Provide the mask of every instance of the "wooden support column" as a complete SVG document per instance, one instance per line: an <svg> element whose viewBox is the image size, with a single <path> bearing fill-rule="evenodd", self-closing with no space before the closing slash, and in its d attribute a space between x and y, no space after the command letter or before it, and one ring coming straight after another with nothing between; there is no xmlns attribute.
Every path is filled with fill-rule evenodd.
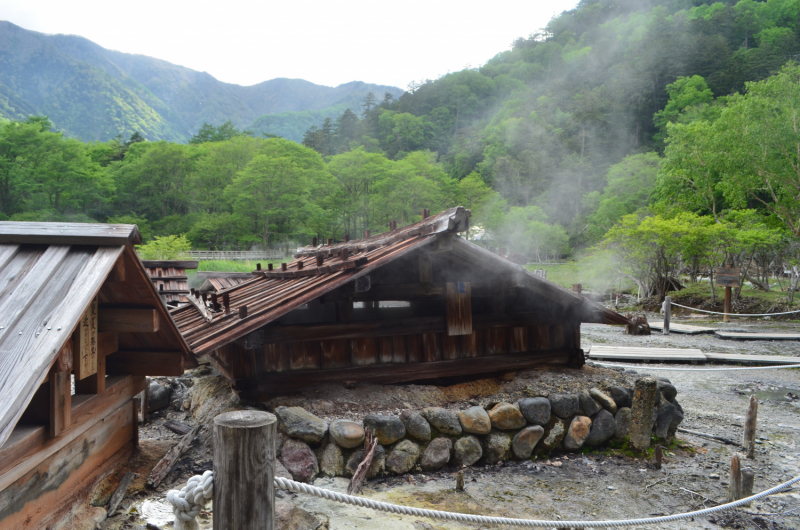
<svg viewBox="0 0 800 530"><path fill-rule="evenodd" d="M70 372L72 368L72 341L68 341L59 353L49 375L50 416L49 432L51 437L60 436L71 424L71 379Z"/></svg>
<svg viewBox="0 0 800 530"><path fill-rule="evenodd" d="M274 530L275 522L274 474L275 470L277 418L268 412L244 410L225 413L214 418L213 435L213 464L214 478L213 501L214 509L213 530Z"/></svg>
<svg viewBox="0 0 800 530"><path fill-rule="evenodd" d="M732 289L730 286L726 286L725 289L723 316L723 322L730 322L731 304L732 293Z"/></svg>
<svg viewBox="0 0 800 530"><path fill-rule="evenodd" d="M471 287L470 282L448 282L446 285L446 303L447 333L449 336L462 335L468 335L472 333Z"/></svg>

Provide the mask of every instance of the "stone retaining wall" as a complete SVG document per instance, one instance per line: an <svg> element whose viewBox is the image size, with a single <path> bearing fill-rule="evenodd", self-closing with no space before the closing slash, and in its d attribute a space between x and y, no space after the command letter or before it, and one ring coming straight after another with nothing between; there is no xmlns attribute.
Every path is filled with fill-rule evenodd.
<svg viewBox="0 0 800 530"><path fill-rule="evenodd" d="M594 388L576 393L558 393L543 397L523 398L514 403L493 403L485 407L473 406L459 410L434 407L419 411L405 410L399 416L367 414L361 424L339 418L328 423L300 407L278 407L275 412L279 419L281 430L287 437L280 450L280 460L295 480L308 483L318 476L352 476L362 459L365 429L371 429L379 443L367 477L402 474L414 471L433 472L447 466L491 465L506 459L524 460L548 455L556 451L577 451L585 447L600 447L610 442L628 440L631 428L639 429L638 438L649 442L650 434L664 440L673 437L683 417L683 410L676 400L677 390L665 379L640 378L635 389L617 386L604 389ZM649 399L642 398L641 389L652 389Z"/></svg>

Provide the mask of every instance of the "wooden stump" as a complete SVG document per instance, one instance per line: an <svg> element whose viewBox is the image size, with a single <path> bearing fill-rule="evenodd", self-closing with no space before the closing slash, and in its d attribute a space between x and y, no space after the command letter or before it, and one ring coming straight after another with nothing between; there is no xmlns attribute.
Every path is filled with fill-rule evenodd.
<svg viewBox="0 0 800 530"><path fill-rule="evenodd" d="M753 495L754 479L755 475L753 470L749 468L741 469L741 487L742 489L741 494L741 498L745 498L749 497ZM749 503L748 506L751 504L753 503Z"/></svg>
<svg viewBox="0 0 800 530"><path fill-rule="evenodd" d="M746 452L746 458L750 459L754 459L754 451L758 401L756 395L751 395L745 421L744 430L743 441L742 445Z"/></svg>
<svg viewBox="0 0 800 530"><path fill-rule="evenodd" d="M731 458L731 463L729 481L729 486L728 501L735 501L742 498L742 477L741 472L740 459L738 454L734 454Z"/></svg>
<svg viewBox="0 0 800 530"><path fill-rule="evenodd" d="M274 530L274 474L276 443L277 420L275 416L266 412L245 410L225 413L214 418L213 437L213 463L214 479L213 502L213 530Z"/></svg>

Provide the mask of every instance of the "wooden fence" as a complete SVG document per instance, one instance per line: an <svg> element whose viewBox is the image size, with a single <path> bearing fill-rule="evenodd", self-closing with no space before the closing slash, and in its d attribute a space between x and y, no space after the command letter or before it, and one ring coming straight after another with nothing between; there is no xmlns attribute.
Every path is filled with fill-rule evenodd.
<svg viewBox="0 0 800 530"><path fill-rule="evenodd" d="M265 250L261 251L189 251L188 254L192 259L201 260L232 260L236 261L251 260L275 260L284 258L284 253L280 250Z"/></svg>

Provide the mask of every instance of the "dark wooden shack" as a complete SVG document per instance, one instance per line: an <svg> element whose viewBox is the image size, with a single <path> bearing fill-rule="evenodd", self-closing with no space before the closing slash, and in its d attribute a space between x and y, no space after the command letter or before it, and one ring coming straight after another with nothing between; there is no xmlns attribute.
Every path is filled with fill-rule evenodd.
<svg viewBox="0 0 800 530"><path fill-rule="evenodd" d="M182 375L186 366L196 364L132 247L141 241L137 228L131 225L0 222L0 528L23 530L61 527L77 503L86 501L95 485L129 454L138 441L138 395L145 390L145 375Z"/></svg>
<svg viewBox="0 0 800 530"><path fill-rule="evenodd" d="M143 260L144 267L163 300L170 305L176 305L187 302L187 297L190 293L188 278L186 269L197 269L199 264L198 260Z"/></svg>
<svg viewBox="0 0 800 530"><path fill-rule="evenodd" d="M173 317L195 355L207 355L231 383L235 392L247 398L292 391L302 386L328 382L365 381L388 383L474 374L484 374L549 365L581 366L585 360L580 341L581 322L626 324L624 317L530 273L523 267L511 263L458 236L469 227L470 212L459 206L405 227L362 239L301 249L294 261L276 269L256 271L257 277L200 299L189 297L193 303L172 311Z"/></svg>

